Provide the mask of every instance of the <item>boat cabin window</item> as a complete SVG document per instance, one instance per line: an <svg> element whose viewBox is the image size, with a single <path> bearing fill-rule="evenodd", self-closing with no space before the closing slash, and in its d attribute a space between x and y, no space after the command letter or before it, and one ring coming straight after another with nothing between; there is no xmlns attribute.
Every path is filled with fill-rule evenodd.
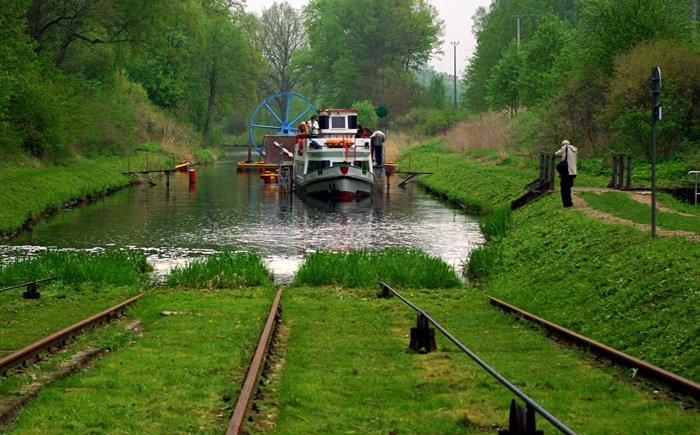
<svg viewBox="0 0 700 435"><path fill-rule="evenodd" d="M329 125L329 116L326 114L320 114L318 118L319 124L319 128L323 130L328 129Z"/></svg>
<svg viewBox="0 0 700 435"><path fill-rule="evenodd" d="M357 121L357 115L349 115L348 118L348 124L347 128L350 129L357 129L358 126Z"/></svg>
<svg viewBox="0 0 700 435"><path fill-rule="evenodd" d="M331 164L329 160L324 160L320 161L314 160L310 160L308 163L308 172L320 170L331 166Z"/></svg>
<svg viewBox="0 0 700 435"><path fill-rule="evenodd" d="M332 116L331 119L331 128L336 129L345 129L346 127L345 119L347 119L343 116Z"/></svg>

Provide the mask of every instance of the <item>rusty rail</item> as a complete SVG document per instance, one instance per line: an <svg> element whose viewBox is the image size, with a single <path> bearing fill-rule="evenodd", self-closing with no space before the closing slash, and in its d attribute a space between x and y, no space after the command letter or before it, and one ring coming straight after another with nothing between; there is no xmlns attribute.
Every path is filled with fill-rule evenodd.
<svg viewBox="0 0 700 435"><path fill-rule="evenodd" d="M237 435L241 432L246 415L251 402L252 397L255 392L255 387L268 351L269 344L272 338L274 328L279 318L279 304L281 297L282 289L279 289L275 297L265 326L263 330L257 347L246 376L242 389L228 425L226 435Z"/></svg>
<svg viewBox="0 0 700 435"><path fill-rule="evenodd" d="M697 383L639 359L567 329L518 308L496 298L490 297L491 303L544 326L549 330L567 339L578 343L590 349L599 354L614 360L622 362L644 373L648 376L658 379L675 388L691 395L697 399L700 398L700 384Z"/></svg>
<svg viewBox="0 0 700 435"><path fill-rule="evenodd" d="M79 334L82 330L94 325L108 322L113 316L118 317L119 313L127 306L139 299L144 294L139 294L115 306L101 312L91 317L44 338L17 351L1 359L0 360L0 374L4 374L10 369L21 365L25 365L30 359L36 359L43 352L49 351L53 348L62 347L72 337Z"/></svg>

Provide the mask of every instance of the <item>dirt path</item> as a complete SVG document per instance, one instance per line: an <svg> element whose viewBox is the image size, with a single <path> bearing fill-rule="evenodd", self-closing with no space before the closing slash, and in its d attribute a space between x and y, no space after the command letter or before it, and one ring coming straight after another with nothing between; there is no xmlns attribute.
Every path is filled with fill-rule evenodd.
<svg viewBox="0 0 700 435"><path fill-rule="evenodd" d="M637 223L590 207L583 198L575 194L573 200L575 208L581 211L588 216L601 221L631 226L643 232L651 233L651 225ZM684 237L689 240L696 243L700 243L700 234L688 231L676 230L665 230L657 227L657 237ZM650 196L631 192L627 192L633 199L646 204L651 204L651 200ZM660 210L686 215L688 214L678 212L670 209L656 206Z"/></svg>

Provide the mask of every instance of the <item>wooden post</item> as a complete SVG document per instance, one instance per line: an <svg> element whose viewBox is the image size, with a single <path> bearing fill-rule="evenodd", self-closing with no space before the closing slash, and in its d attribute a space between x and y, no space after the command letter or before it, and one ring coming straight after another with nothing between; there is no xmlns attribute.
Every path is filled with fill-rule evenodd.
<svg viewBox="0 0 700 435"><path fill-rule="evenodd" d="M625 190L631 190L631 182L632 158L628 153L627 158L627 169L626 186Z"/></svg>

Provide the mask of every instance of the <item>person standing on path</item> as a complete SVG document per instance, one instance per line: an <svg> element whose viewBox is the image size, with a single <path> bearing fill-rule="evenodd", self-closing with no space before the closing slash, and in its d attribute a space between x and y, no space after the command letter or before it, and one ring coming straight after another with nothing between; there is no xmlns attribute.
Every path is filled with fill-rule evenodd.
<svg viewBox="0 0 700 435"><path fill-rule="evenodd" d="M566 161L567 163L568 174L560 174L561 179L560 182L561 197L564 208L573 207L572 196L571 192L577 172L577 155L578 149L567 140L562 140L562 147L554 155L561 157L561 161Z"/></svg>

